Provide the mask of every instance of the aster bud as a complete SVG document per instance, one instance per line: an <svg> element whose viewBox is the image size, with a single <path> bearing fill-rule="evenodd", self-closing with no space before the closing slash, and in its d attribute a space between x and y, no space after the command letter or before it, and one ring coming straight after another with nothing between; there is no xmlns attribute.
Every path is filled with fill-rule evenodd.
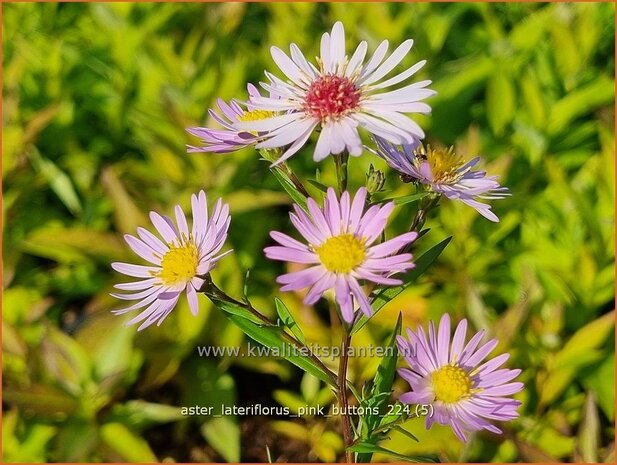
<svg viewBox="0 0 617 465"><path fill-rule="evenodd" d="M385 176L383 172L379 170L375 170L372 163L366 176L366 188L369 194L373 194L379 192L383 189L385 182Z"/></svg>

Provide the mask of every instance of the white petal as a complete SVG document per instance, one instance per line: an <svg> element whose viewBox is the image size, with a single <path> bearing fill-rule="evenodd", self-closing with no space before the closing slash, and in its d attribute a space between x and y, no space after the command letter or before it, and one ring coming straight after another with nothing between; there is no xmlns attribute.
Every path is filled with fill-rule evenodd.
<svg viewBox="0 0 617 465"><path fill-rule="evenodd" d="M332 28L330 40L330 57L333 67L335 67L334 72L340 72L341 68L344 64L345 54L345 34L342 22L337 21Z"/></svg>
<svg viewBox="0 0 617 465"><path fill-rule="evenodd" d="M290 113L260 120L240 122L236 122L234 125L235 128L250 131L270 131L281 127L297 120L303 116L301 113Z"/></svg>
<svg viewBox="0 0 617 465"><path fill-rule="evenodd" d="M426 64L426 60L422 60L406 70L395 76L383 82L373 86L371 86L371 90L385 88L399 83L415 74L419 70Z"/></svg>
<svg viewBox="0 0 617 465"><path fill-rule="evenodd" d="M316 145L313 156L314 161L320 161L326 158L331 152L331 140L333 136L332 131L333 125L330 123L322 127L322 130Z"/></svg>
<svg viewBox="0 0 617 465"><path fill-rule="evenodd" d="M389 46L389 41L385 40L380 43L380 44L369 61L363 69L360 75L360 79L362 79L371 73L377 68L382 61L386 54Z"/></svg>
<svg viewBox="0 0 617 465"><path fill-rule="evenodd" d="M302 73L299 67L278 47L272 46L270 50L273 59L277 65L286 76L297 85L304 87L302 80Z"/></svg>
<svg viewBox="0 0 617 465"><path fill-rule="evenodd" d="M395 50L373 73L369 74L367 73L359 82L363 85L368 85L379 80L386 75L399 64L411 49L413 45L413 39L408 39L401 43Z"/></svg>
<svg viewBox="0 0 617 465"><path fill-rule="evenodd" d="M362 64L366 55L368 45L366 41L362 41L357 47L348 64L345 72L345 76L349 77L354 74L357 70Z"/></svg>
<svg viewBox="0 0 617 465"><path fill-rule="evenodd" d="M296 121L285 126L283 131L280 132L276 135L256 145L256 148L272 148L284 146L296 140L304 135L307 128L315 124L315 121L311 118L305 118L307 119Z"/></svg>

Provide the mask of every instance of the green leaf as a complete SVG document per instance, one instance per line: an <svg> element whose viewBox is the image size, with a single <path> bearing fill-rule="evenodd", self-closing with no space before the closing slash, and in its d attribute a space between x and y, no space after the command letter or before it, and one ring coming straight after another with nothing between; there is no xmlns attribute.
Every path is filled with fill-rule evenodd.
<svg viewBox="0 0 617 465"><path fill-rule="evenodd" d="M385 288L379 291L375 296L372 303L373 310L375 315L386 304L419 278L432 264L440 255L451 240L453 236L449 236L433 247L426 252L415 261L415 268L406 273L399 275L399 279L403 280L404 284L400 286ZM362 315L352 330L352 334L356 333L367 323L369 318Z"/></svg>
<svg viewBox="0 0 617 465"><path fill-rule="evenodd" d="M124 460L131 462L157 462L157 459L146 441L134 433L121 423L106 423L100 429L101 440L106 444Z"/></svg>
<svg viewBox="0 0 617 465"><path fill-rule="evenodd" d="M285 407L288 407L291 412L298 415L299 410L307 405L306 400L297 394L293 392L284 390L275 390L272 394L273 398L281 405Z"/></svg>
<svg viewBox="0 0 617 465"><path fill-rule="evenodd" d="M305 196L300 192L297 189L287 174L278 167L273 167L271 171L277 180L289 195L295 203L299 205L302 209L307 210L307 200Z"/></svg>
<svg viewBox="0 0 617 465"><path fill-rule="evenodd" d="M294 364L332 386L336 386L336 380L332 378L317 365L308 355L304 355L301 350L290 346L290 342L284 340L282 328L278 327L261 325L259 320L247 310L231 303L222 301L211 297L213 303L225 311L226 316L240 328L243 332L256 341L272 349L281 354L285 354L284 358Z"/></svg>
<svg viewBox="0 0 617 465"><path fill-rule="evenodd" d="M410 203L416 202L429 195L429 192L421 192L417 193L404 196L391 198L387 198L379 201L381 202L392 201L397 205L402 205Z"/></svg>
<svg viewBox="0 0 617 465"><path fill-rule="evenodd" d="M614 80L602 74L591 83L568 94L551 107L547 129L550 134L554 135L566 129L571 122L576 118L592 111L599 107L611 105L614 101L615 93L615 85Z"/></svg>
<svg viewBox="0 0 617 465"><path fill-rule="evenodd" d="M384 408L391 393L393 383L395 378L398 355L398 350L396 344L396 338L400 333L402 325L402 314L399 313L398 319L386 348L387 354L382 360L369 390L369 397L363 401L363 405L369 408L368 412L376 409L380 412L376 415L368 414L362 417L363 427L363 436L369 440L373 439L373 431L380 423L384 412ZM358 461L363 462L370 462L371 457L369 456L358 457Z"/></svg>
<svg viewBox="0 0 617 465"><path fill-rule="evenodd" d="M360 453L380 453L391 456L396 458L407 462L420 463L437 463L437 460L431 457L421 456L417 456L409 457L384 448L380 446L373 444L369 442L360 442L349 447L348 450Z"/></svg>
<svg viewBox="0 0 617 465"><path fill-rule="evenodd" d="M236 463L240 461L240 430L238 425L231 417L221 417L219 418L213 418L201 426L201 432L208 442L227 462Z"/></svg>
<svg viewBox="0 0 617 465"><path fill-rule="evenodd" d="M558 352L548 365L549 372L540 395L540 405L547 405L557 398L576 376L583 367L589 366L603 359L606 355L601 349L605 341L612 332L614 325L614 312L610 312L581 328L567 341L562 350Z"/></svg>
<svg viewBox="0 0 617 465"><path fill-rule="evenodd" d="M277 312L279 317L284 325L289 328L296 338L298 340L303 343L305 343L305 338L303 333L288 309L283 302L279 299L275 297L275 303Z"/></svg>
<svg viewBox="0 0 617 465"><path fill-rule="evenodd" d="M132 400L122 404L117 404L113 406L109 420L123 423L132 428L139 429L158 424L162 424L186 419L179 408L174 406L143 401L144 400Z"/></svg>
<svg viewBox="0 0 617 465"><path fill-rule="evenodd" d="M325 185L318 181L309 179L308 182L315 187L321 191L325 193L327 192L328 188L329 187Z"/></svg>
<svg viewBox="0 0 617 465"><path fill-rule="evenodd" d="M281 353L288 354L290 351L289 343L285 342L282 337L280 328L265 327L259 326L252 322L244 318L237 315L229 315L229 319L242 329L243 332L256 341L272 349L276 349ZM333 386L335 385L335 381L328 376L317 364L308 357L300 354L296 355L294 354L283 357L305 371L310 373L325 382Z"/></svg>
<svg viewBox="0 0 617 465"><path fill-rule="evenodd" d="M583 418L578 436L578 449L581 453L584 463L594 463L598 462L598 451L600 447L600 423L597 409L593 393L588 393L583 412Z"/></svg>
<svg viewBox="0 0 617 465"><path fill-rule="evenodd" d="M74 215L81 213L82 209L81 204L69 176L61 170L51 161L42 157L36 149L29 152L29 155L36 170L42 174L49 184L50 187L70 212Z"/></svg>
<svg viewBox="0 0 617 465"><path fill-rule="evenodd" d="M512 120L515 111L516 103L515 91L512 82L502 69L497 69L488 80L487 87L486 104L487 118L490 126L494 134L498 136L502 135L505 128Z"/></svg>
<svg viewBox="0 0 617 465"><path fill-rule="evenodd" d="M239 305L235 305L229 302L215 298L214 296L208 295L208 296L217 307L222 310L228 314L237 316L248 320L254 323L259 324L264 324L261 320L247 309Z"/></svg>

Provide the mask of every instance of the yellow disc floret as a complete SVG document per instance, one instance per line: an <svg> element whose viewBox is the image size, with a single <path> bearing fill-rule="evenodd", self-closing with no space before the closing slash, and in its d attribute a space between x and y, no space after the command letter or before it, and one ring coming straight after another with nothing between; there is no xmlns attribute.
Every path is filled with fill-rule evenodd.
<svg viewBox="0 0 617 465"><path fill-rule="evenodd" d="M429 164L433 178L433 182L443 184L451 184L456 182L462 177L464 173L458 170L465 164L465 160L461 156L456 154L453 147L447 149L443 148L433 148L429 145L425 150L422 146L416 154L420 163L425 162Z"/></svg>
<svg viewBox="0 0 617 465"><path fill-rule="evenodd" d="M198 252L196 246L191 242L187 242L179 245L170 244L170 250L163 256L161 264L161 271L157 273L157 277L161 278L165 285L172 285L188 281L195 277L198 264Z"/></svg>
<svg viewBox="0 0 617 465"><path fill-rule="evenodd" d="M467 372L457 366L450 365L446 365L431 374L431 379L434 393L437 400L447 403L453 403L457 402L463 398L469 396L472 392L472 381Z"/></svg>
<svg viewBox="0 0 617 465"><path fill-rule="evenodd" d="M257 110L245 111L242 115L238 116L238 121L244 121L242 122L250 121L254 121L266 119L274 116L277 114L274 112L265 110Z"/></svg>
<svg viewBox="0 0 617 465"><path fill-rule="evenodd" d="M256 121L266 119L271 117L276 116L276 113L271 111L257 109L257 110L246 111L241 115L237 117L238 121L245 122ZM249 131L250 134L257 135L257 132L253 131Z"/></svg>
<svg viewBox="0 0 617 465"><path fill-rule="evenodd" d="M352 234L341 234L343 235L334 236L328 239L321 245L313 249L318 255L321 262L328 271L335 273L348 273L364 262L366 255L366 248L363 240Z"/></svg>

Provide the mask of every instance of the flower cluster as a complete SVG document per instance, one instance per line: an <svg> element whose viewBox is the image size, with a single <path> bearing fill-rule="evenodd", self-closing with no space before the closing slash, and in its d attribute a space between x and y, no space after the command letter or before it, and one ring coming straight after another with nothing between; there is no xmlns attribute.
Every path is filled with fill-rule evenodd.
<svg viewBox="0 0 617 465"><path fill-rule="evenodd" d="M413 40L406 40L388 55L388 41L381 42L371 57L367 59L368 44L362 41L348 59L343 25L339 21L321 39L320 54L315 63L309 62L296 44L290 44L289 54L274 46L270 54L284 77L265 72L268 81L260 85L269 93L265 97L252 83L247 85L248 101L217 101L218 112L210 108L209 114L222 128L192 127L187 131L202 140L202 146L188 146L188 152L226 153L249 147L268 153L275 166L282 164L305 145L313 133L318 132L312 158L318 162L333 154L337 163L338 193L330 186L321 200L310 198L301 184L296 193L306 202L296 201L288 217L301 238L277 231L269 233L274 243L263 250L268 259L296 264L300 267L277 278L283 292L307 289L303 304L313 305L323 298L332 298L348 335L361 316L373 315L372 289L405 285L405 273L416 267L410 250L420 235L418 218L405 233L386 239L385 231L396 203L375 201L372 196L384 188L385 174L373 169L367 174L367 185L353 193L346 189L346 175L340 172L347 155L360 156L365 148L385 160L402 178L436 198L440 196L464 202L492 222L499 219L482 200L501 199L509 195L508 189L499 185L495 177L474 169L480 158L466 161L452 150L422 145L425 134L409 114L429 113L431 109L423 100L435 94L428 80L405 83L426 64L424 60L390 76L412 49ZM398 371L412 389L400 397L401 402L432 405L435 413L426 420L427 429L435 422L451 426L456 435L465 442L470 432L483 430L500 434L501 430L490 422L516 419L519 402L508 397L524 388L521 382L511 382L521 371L500 368L508 353L482 363L498 343L494 339L480 346L484 331L477 332L465 345L467 322L462 320L450 340L450 317L445 314L436 330L431 321L427 335L421 327L397 339L398 348L409 366ZM117 314L139 311L127 324L139 324L139 330L155 323L159 326L175 307L182 294L186 294L191 312L198 313L198 292L203 292L214 301L242 306L213 285L210 273L218 261L230 251L222 253L230 223L229 207L218 199L210 216L204 191L191 197L192 224L190 228L181 206L175 206L175 220L152 211L149 216L158 235L139 227L136 236L125 235L129 247L149 265L112 263L114 270L140 280L114 286L129 293L111 294L120 299L138 302L113 312ZM374 147L364 147L359 128L370 134ZM246 308L266 324L274 324L246 303ZM293 174L285 163L286 174ZM292 182L302 183L293 175Z"/></svg>

